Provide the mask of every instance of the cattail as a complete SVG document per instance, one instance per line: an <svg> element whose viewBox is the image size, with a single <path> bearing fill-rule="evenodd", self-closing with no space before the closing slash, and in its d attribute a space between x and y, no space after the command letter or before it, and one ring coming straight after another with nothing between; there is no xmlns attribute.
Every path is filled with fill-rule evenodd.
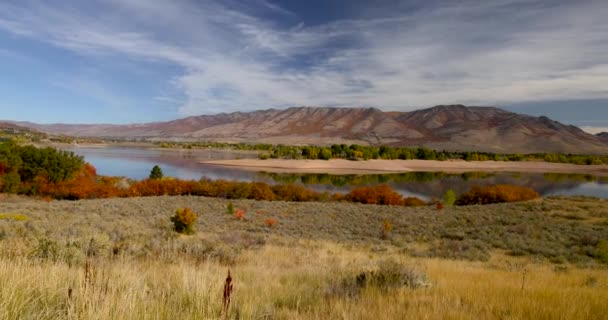
<svg viewBox="0 0 608 320"><path fill-rule="evenodd" d="M223 292L223 310L226 315L229 308L229 307L231 299L231 296L233 288L232 278L230 272L230 270L228 270L228 274L226 279L225 282Z"/></svg>

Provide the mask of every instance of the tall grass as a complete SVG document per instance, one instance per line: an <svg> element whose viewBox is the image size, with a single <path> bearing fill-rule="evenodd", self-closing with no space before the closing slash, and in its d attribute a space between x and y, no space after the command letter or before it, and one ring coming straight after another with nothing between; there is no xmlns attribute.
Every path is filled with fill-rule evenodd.
<svg viewBox="0 0 608 320"><path fill-rule="evenodd" d="M550 265L526 262L527 277L525 289L521 288L522 269L510 260L497 256L485 263L428 259L413 259L394 252L382 255L415 266L426 274L433 285L427 288L400 287L389 291L367 286L357 297L328 294L333 280L367 270L374 270L378 257L370 258L369 250L349 249L327 242L307 242L294 247L270 246L243 253L232 270L234 289L226 318L257 319L262 318L285 319L402 319L407 318L548 319L601 319L608 311L608 269L573 269L567 272L557 271ZM62 262L41 262L24 259L0 259L0 319L210 319L222 317L223 303L222 295L227 269L217 261L168 263L151 260L94 260L95 275L88 281L83 267L71 267ZM73 291L68 299L69 288Z"/></svg>

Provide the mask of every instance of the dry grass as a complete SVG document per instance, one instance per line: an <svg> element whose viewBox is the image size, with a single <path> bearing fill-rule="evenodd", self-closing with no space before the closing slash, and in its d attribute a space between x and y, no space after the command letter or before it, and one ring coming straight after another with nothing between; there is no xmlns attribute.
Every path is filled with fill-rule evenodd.
<svg viewBox="0 0 608 320"><path fill-rule="evenodd" d="M608 271L604 269L555 269L548 264L518 263L494 257L489 263L427 259L414 259L395 253L371 254L364 250L352 250L330 243L309 242L290 247L269 245L263 248L243 253L231 271L235 287L228 318L257 319L446 319L602 319L608 311ZM92 283L86 287L84 268L70 267L66 263L40 262L23 259L0 259L0 319L201 319L220 318L222 313L222 290L227 268L213 260L201 263L183 262L170 263L150 260L96 260ZM377 261L389 256L424 271L432 282L432 287L415 289L404 287L388 291L372 288L364 289L358 297L329 295L335 277L347 277L363 270L373 269ZM524 267L526 271L525 287L522 291L522 278ZM73 288L72 298L68 299L68 288Z"/></svg>
<svg viewBox="0 0 608 320"><path fill-rule="evenodd" d="M242 222L225 213L227 201L192 197L171 197L48 202L20 197L0 198L0 211L26 215L28 220L0 219L0 319L345 319L604 319L608 313L608 268L592 258L556 264L542 253L524 251L521 256L506 255L517 245L504 239L515 236L527 246L535 244L569 252L568 241L579 242L578 250L608 237L606 201L586 198L557 198L527 203L465 208L407 208L346 204L234 201L235 206L248 212ZM427 257L444 242L466 244L491 232L502 233L495 238L505 242L505 248L485 246L486 261L452 260ZM431 285L414 289L404 285L369 285L354 287L339 287L346 281L355 281L361 273L381 275L385 261L397 262L397 272L388 274L424 275ZM180 207L189 207L200 213L194 236L182 236L172 231L169 217ZM223 290L229 268L234 286L228 313L223 311ZM390 221L393 227L387 240L380 239L384 221ZM270 229L265 222L269 217L279 222ZM565 212L576 215L577 219L563 218ZM531 230L521 228L527 223Z"/></svg>

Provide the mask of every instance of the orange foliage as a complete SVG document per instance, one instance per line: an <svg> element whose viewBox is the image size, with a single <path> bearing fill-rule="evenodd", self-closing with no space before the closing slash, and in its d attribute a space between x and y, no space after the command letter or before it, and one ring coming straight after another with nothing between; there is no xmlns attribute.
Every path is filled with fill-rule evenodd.
<svg viewBox="0 0 608 320"><path fill-rule="evenodd" d="M270 218L269 218L265 220L265 224L270 228L271 228L275 225L277 224L277 220Z"/></svg>
<svg viewBox="0 0 608 320"><path fill-rule="evenodd" d="M350 201L368 204L391 205L403 205L404 201L401 195L395 192L387 185L379 185L372 187L364 187L353 189L347 196L352 200Z"/></svg>
<svg viewBox="0 0 608 320"><path fill-rule="evenodd" d="M270 201L274 199L274 193L272 189L268 184L259 182L253 182L251 185L250 193L248 198L250 199L261 200L268 200Z"/></svg>
<svg viewBox="0 0 608 320"><path fill-rule="evenodd" d="M441 202L437 202L436 204L436 208L437 210L441 210L444 209L444 204Z"/></svg>
<svg viewBox="0 0 608 320"><path fill-rule="evenodd" d="M197 182L193 181L174 179L146 179L132 184L128 192L130 196L150 196L173 195L192 195L197 186Z"/></svg>
<svg viewBox="0 0 608 320"><path fill-rule="evenodd" d="M189 234L194 232L193 226L197 218L197 214L193 212L190 208L183 208L181 209L177 209L175 215L170 220L174 223L174 229L179 233L184 233Z"/></svg>
<svg viewBox="0 0 608 320"><path fill-rule="evenodd" d="M472 187L470 191L460 196L460 198L456 201L456 205L488 204L496 203L509 202L524 201L534 199L540 197L540 196L537 192L530 188L513 185L495 185L493 186L480 187L476 186Z"/></svg>
<svg viewBox="0 0 608 320"><path fill-rule="evenodd" d="M297 202L306 201L318 201L320 198L320 194L302 186L290 184L285 185L273 185L272 190L275 194L277 200L290 201L299 201Z"/></svg>
<svg viewBox="0 0 608 320"><path fill-rule="evenodd" d="M245 211L244 210L239 208L240 209L236 209L235 214L236 218L239 220L243 220L245 215Z"/></svg>

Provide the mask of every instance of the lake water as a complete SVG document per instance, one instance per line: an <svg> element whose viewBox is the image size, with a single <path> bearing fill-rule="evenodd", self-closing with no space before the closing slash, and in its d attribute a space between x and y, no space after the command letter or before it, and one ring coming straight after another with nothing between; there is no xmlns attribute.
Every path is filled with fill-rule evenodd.
<svg viewBox="0 0 608 320"><path fill-rule="evenodd" d="M512 184L531 187L543 195L581 195L608 198L608 177L598 177L577 174L499 173L478 172L458 174L451 174L439 172L412 172L397 174L335 175L327 174L282 174L244 171L239 169L199 164L200 160L210 160L248 158L257 158L257 152L222 150L192 150L129 148L114 147L110 148L78 147L65 148L85 157L86 161L94 165L99 175L120 176L136 179L147 178L153 165L160 165L165 175L183 179L198 179L205 177L212 179L220 179L244 181L257 181L269 183L293 183L304 184L318 191L347 192L356 186L386 183L405 196L415 196L426 199L439 197L451 188L458 194L469 190L473 185Z"/></svg>

